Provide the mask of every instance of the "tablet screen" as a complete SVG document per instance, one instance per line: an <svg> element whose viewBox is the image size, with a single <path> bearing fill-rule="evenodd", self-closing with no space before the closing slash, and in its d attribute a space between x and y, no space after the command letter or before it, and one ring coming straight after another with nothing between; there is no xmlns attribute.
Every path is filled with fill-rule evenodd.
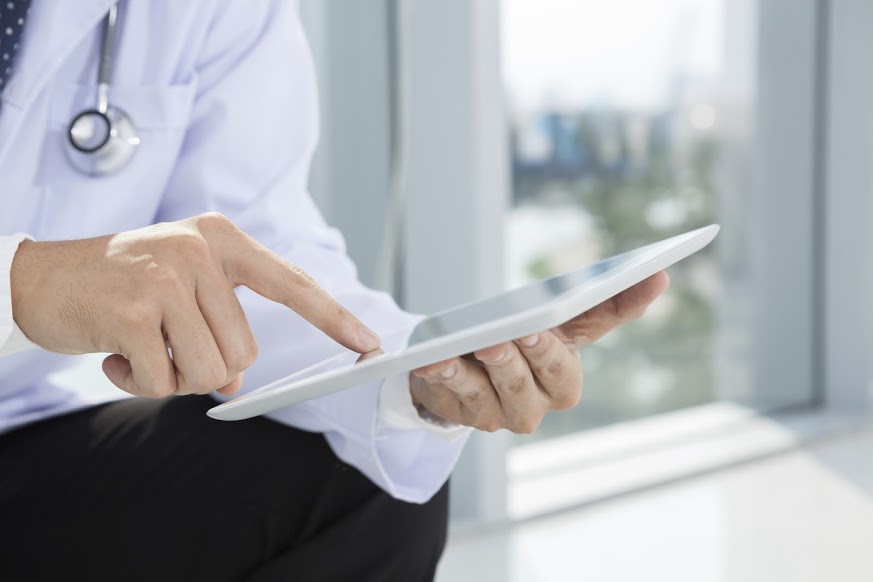
<svg viewBox="0 0 873 582"><path fill-rule="evenodd" d="M502 293L498 295L436 314L420 322L410 338L409 345L431 340L518 313L543 304L571 291L578 290L579 285L590 284L600 276L645 257L649 254L646 247L610 258L566 274L560 275Z"/></svg>
<svg viewBox="0 0 873 582"><path fill-rule="evenodd" d="M590 284L602 276L651 255L644 248L607 259L577 270L505 292L499 295L444 311L421 321L414 330L408 342L410 346L458 332L541 305L570 291L578 290L580 285ZM262 393L282 389L285 383L302 380L323 373L350 367L364 360L354 352L344 351L283 379L282 386L268 385L251 393ZM383 345L397 345L407 332L403 331L396 334L390 334L382 338Z"/></svg>

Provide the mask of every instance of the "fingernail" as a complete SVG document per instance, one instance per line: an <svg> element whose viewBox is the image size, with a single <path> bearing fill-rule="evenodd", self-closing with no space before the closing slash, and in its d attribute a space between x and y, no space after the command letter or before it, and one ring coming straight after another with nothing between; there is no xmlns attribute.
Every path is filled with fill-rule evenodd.
<svg viewBox="0 0 873 582"><path fill-rule="evenodd" d="M538 343L539 339L539 334L533 334L520 339L519 341L523 346L528 347L533 347Z"/></svg>
<svg viewBox="0 0 873 582"><path fill-rule="evenodd" d="M381 340L378 335L368 328L364 327L360 327L358 334L359 338L365 351L369 352L380 347Z"/></svg>
<svg viewBox="0 0 873 582"><path fill-rule="evenodd" d="M502 361L506 357L507 351L503 350L495 356L493 356L489 358L485 358L486 361L490 363L498 363Z"/></svg>
<svg viewBox="0 0 873 582"><path fill-rule="evenodd" d="M437 375L445 379L450 379L455 376L456 372L455 365L448 368L437 373Z"/></svg>

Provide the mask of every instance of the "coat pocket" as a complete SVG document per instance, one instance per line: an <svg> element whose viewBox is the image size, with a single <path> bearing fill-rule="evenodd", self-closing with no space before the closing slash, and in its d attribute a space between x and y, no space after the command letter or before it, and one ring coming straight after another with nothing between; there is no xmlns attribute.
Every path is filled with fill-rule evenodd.
<svg viewBox="0 0 873 582"><path fill-rule="evenodd" d="M68 155L69 126L79 113L96 106L96 86L58 84L53 90L49 126L45 140L39 178L44 194L38 238L81 238L142 227L152 222L167 184L181 152L196 93L195 82L183 85L134 87L119 86L110 88L109 104L124 111L134 124L140 143L129 164L114 173L103 176L90 176L81 172L70 161ZM69 216L81 216L82 220L71 221Z"/></svg>

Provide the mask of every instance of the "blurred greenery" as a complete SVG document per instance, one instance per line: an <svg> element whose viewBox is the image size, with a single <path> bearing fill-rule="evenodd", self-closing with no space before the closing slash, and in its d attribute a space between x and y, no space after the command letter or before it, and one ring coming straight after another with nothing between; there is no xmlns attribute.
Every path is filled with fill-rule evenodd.
<svg viewBox="0 0 873 582"><path fill-rule="evenodd" d="M576 207L590 218L594 237L605 257L715 222L717 143L712 131L696 130L688 124L688 111L676 110L646 117L638 112L596 111L568 114L545 113L539 126L551 140L550 157L525 161L517 147L513 148L514 195L517 205L559 205ZM713 364L714 309L712 292L716 270L710 247L670 268L672 284L656 313L618 329L606 338L581 350L585 372L585 390L580 407L548 415L536 434L519 438L522 443L710 402L714 399ZM557 273L554 259L548 252L527 264L527 276L538 280ZM512 144L520 144L522 127L514 125Z"/></svg>

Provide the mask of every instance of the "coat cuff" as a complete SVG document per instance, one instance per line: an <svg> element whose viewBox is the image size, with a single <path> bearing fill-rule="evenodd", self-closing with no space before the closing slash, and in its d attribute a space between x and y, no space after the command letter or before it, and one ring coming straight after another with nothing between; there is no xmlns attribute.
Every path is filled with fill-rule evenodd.
<svg viewBox="0 0 873 582"><path fill-rule="evenodd" d="M413 430L422 429L433 433L447 441L452 441L469 432L469 428L416 408L413 403L410 391L409 373L398 375L385 379L381 388L379 404L379 419L381 424L387 427L404 430Z"/></svg>

